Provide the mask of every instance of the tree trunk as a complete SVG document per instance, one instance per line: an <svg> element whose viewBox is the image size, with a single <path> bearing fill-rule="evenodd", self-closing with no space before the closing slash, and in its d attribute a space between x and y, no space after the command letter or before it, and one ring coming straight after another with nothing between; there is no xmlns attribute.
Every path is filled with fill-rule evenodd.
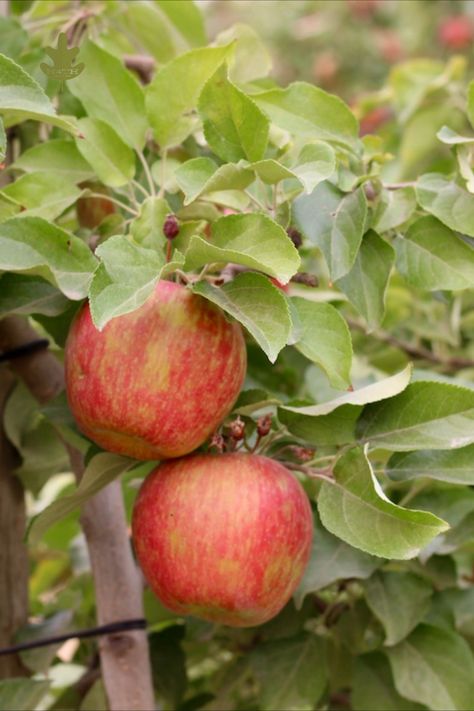
<svg viewBox="0 0 474 711"><path fill-rule="evenodd" d="M98 623L101 624L144 617L141 580L133 558L127 528L120 482L112 482L84 505L81 518L91 561L95 588ZM102 637L99 645L102 674L110 711L151 711L155 708L147 637L145 631L138 630L112 634ZM64 388L64 370L58 360L47 350L41 350L12 360L11 367L24 381L36 399L42 403L47 402ZM7 350L19 347L36 339L37 335L27 321L18 317L9 317L0 321L0 349ZM81 454L68 446L72 469L79 480L83 472L83 464Z"/></svg>
<svg viewBox="0 0 474 711"><path fill-rule="evenodd" d="M7 399L15 380L12 374L4 367L0 366L0 543L0 647L12 645L15 632L27 622L28 608L28 566L27 549L23 542L26 519L23 488L18 478L12 472L19 462L14 448L6 437L3 426L3 415ZM27 673L18 655L0 657L0 679L24 675Z"/></svg>

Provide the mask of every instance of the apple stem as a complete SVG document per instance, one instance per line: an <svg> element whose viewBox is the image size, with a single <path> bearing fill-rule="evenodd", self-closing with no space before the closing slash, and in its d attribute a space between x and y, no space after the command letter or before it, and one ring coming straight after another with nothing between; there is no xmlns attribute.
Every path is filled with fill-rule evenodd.
<svg viewBox="0 0 474 711"><path fill-rule="evenodd" d="M166 258L166 262L169 263L171 259L172 251L172 244L170 239L168 239L167 242Z"/></svg>

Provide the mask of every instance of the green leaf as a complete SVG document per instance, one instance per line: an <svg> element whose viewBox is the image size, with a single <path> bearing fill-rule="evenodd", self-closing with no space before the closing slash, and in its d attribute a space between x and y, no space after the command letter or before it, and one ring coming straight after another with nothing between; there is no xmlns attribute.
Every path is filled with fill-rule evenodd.
<svg viewBox="0 0 474 711"><path fill-rule="evenodd" d="M47 693L51 682L48 680L34 680L23 677L6 679L0 681L0 708L11 711L23 711L26 709L35 709Z"/></svg>
<svg viewBox="0 0 474 711"><path fill-rule="evenodd" d="M405 697L424 704L434 711L471 711L474 697L474 658L467 642L456 633L428 625L420 625L406 640L387 651L393 674L397 691Z"/></svg>
<svg viewBox="0 0 474 711"><path fill-rule="evenodd" d="M69 470L70 465L64 445L55 430L39 411L39 406L24 384L18 383L10 395L5 408L4 419L5 432L18 451L21 458L21 464L16 468L15 473L21 480L25 488L37 495L44 484L55 474Z"/></svg>
<svg viewBox="0 0 474 711"><path fill-rule="evenodd" d="M207 40L203 15L196 3L192 0L155 0L156 3L172 23L175 28L190 46L200 46L206 44Z"/></svg>
<svg viewBox="0 0 474 711"><path fill-rule="evenodd" d="M474 81L471 81L468 86L468 96L467 109L468 117L472 127L474 128Z"/></svg>
<svg viewBox="0 0 474 711"><path fill-rule="evenodd" d="M411 225L404 237L397 237L395 241L395 247L397 254L397 268L409 284L417 288L432 290L458 290L471 288L474 283L474 249L461 239L454 233L435 218L431 216L424 216Z"/></svg>
<svg viewBox="0 0 474 711"><path fill-rule="evenodd" d="M302 298L293 298L292 302L296 309L301 330L297 341L294 345L303 355L313 362L317 363L325 371L332 386L341 389L347 388L350 384L350 373L352 358L352 345L350 333L347 324L336 308L329 304L313 302Z"/></svg>
<svg viewBox="0 0 474 711"><path fill-rule="evenodd" d="M160 698L164 698L173 709L179 707L187 685L186 666L186 658L181 645L185 629L183 625L173 625L158 632L154 632L148 636L150 651L151 666L153 675L153 685Z"/></svg>
<svg viewBox="0 0 474 711"><path fill-rule="evenodd" d="M456 145L469 144L474 142L474 137L470 136L463 136L458 133L447 126L443 126L437 133L437 138L442 142L448 145Z"/></svg>
<svg viewBox="0 0 474 711"><path fill-rule="evenodd" d="M146 97L146 111L156 139L162 149L179 144L193 131L196 125L196 118L189 113L197 106L200 93L208 80L225 60L232 50L232 44L224 47L210 47L194 49L176 58L160 69L148 87Z"/></svg>
<svg viewBox="0 0 474 711"><path fill-rule="evenodd" d="M424 477L459 484L474 485L474 444L459 449L442 451L438 450L423 450L415 452L405 452L393 454L387 465L386 472L389 477L396 481L404 481Z"/></svg>
<svg viewBox="0 0 474 711"><path fill-rule="evenodd" d="M241 85L267 76L273 66L271 56L261 38L251 26L241 23L236 24L220 33L215 40L217 45L226 45L236 40L235 50L228 60L230 79L237 84Z"/></svg>
<svg viewBox="0 0 474 711"><path fill-rule="evenodd" d="M366 320L370 329L376 328L382 321L385 311L385 296L395 256L393 248L375 232L370 230L363 238L353 266L347 274L336 282L338 287L344 292L357 310Z"/></svg>
<svg viewBox="0 0 474 711"><path fill-rule="evenodd" d="M326 683L326 667L323 641L312 634L304 633L298 636L262 643L250 654L250 663L260 687L259 699L261 711L273 711L277 709L284 711L304 711L313 708L323 693Z"/></svg>
<svg viewBox="0 0 474 711"><path fill-rule="evenodd" d="M112 318L131 312L140 307L150 295L161 277L182 265L181 255L175 253L174 259L165 265L164 255L153 250L138 246L121 234L108 239L97 248L96 253L101 259L101 263L94 275L89 292L91 315L97 329L101 331Z"/></svg>
<svg viewBox="0 0 474 711"><path fill-rule="evenodd" d="M71 624L73 616L73 611L70 609L66 610L61 610L50 616L40 622L31 622L21 628L16 635L16 643L21 643L38 641L47 637L53 637L57 635L61 635L71 631ZM48 670L63 642L21 652L20 656L23 664L33 672L38 673L48 674Z"/></svg>
<svg viewBox="0 0 474 711"><path fill-rule="evenodd" d="M425 210L433 215L450 228L461 233L474 237L474 200L471 194L441 174L431 173L420 177L416 185L416 193L418 201Z"/></svg>
<svg viewBox="0 0 474 711"><path fill-rule="evenodd" d="M320 404L307 406L296 406L283 405L283 409L300 414L315 417L326 415L345 405L361 406L371 403L391 398L405 390L410 381L412 370L411 363L405 369L394 375L371 384L362 388L345 393L332 400L329 400Z"/></svg>
<svg viewBox="0 0 474 711"><path fill-rule="evenodd" d="M185 193L184 205L188 205L202 195L218 191L233 190L242 190L255 180L255 175L249 164L243 161L236 164L228 163L219 167L214 161L206 157L198 157L185 162L175 171L175 178L180 188Z"/></svg>
<svg viewBox="0 0 474 711"><path fill-rule="evenodd" d="M303 185L306 194L311 194L317 185L331 176L336 168L336 161L334 151L330 145L321 141L315 141L304 146L299 155L295 165L292 169Z"/></svg>
<svg viewBox="0 0 474 711"><path fill-rule="evenodd" d="M411 186L394 190L386 190L382 192L380 200L376 208L374 216L373 227L376 232L381 233L394 229L407 221L412 215L416 207L416 197L414 189Z"/></svg>
<svg viewBox="0 0 474 711"><path fill-rule="evenodd" d="M269 130L269 121L252 99L245 94L228 79L225 66L218 69L216 73L207 81L199 98L199 110L203 123L205 137L210 147L216 155L226 162L236 162L242 159L257 161L263 158L267 147Z"/></svg>
<svg viewBox="0 0 474 711"><path fill-rule="evenodd" d="M282 291L272 285L267 278L260 274L248 273L243 273L222 287L216 287L205 281L201 281L194 285L193 291L211 301L228 313L241 323L255 339L272 363L276 360L279 352L286 344L291 332L291 322L287 303Z"/></svg>
<svg viewBox="0 0 474 711"><path fill-rule="evenodd" d="M39 217L52 221L78 200L82 192L71 182L65 181L63 176L48 172L36 172L25 174L3 189L2 193L27 209L19 215L22 219L26 217Z"/></svg>
<svg viewBox="0 0 474 711"><path fill-rule="evenodd" d="M71 234L40 218L25 217L12 219L0 225L0 270L19 272L40 276L56 286L70 299L79 300L86 296L89 283L97 264L95 257L83 241Z"/></svg>
<svg viewBox="0 0 474 711"><path fill-rule="evenodd" d="M123 141L132 148L139 149L143 147L148 126L145 113L145 103L143 89L133 75L125 68L120 60L90 41L86 41L81 46L79 57L85 65L85 69L79 76L68 82L68 87L72 94L78 98L84 106L89 116L103 121L113 128Z"/></svg>
<svg viewBox="0 0 474 711"><path fill-rule="evenodd" d="M119 187L130 182L135 173L135 155L132 149L122 141L113 128L106 123L98 119L84 118L78 122L79 129L85 138L76 138L76 145L81 155L90 165L103 184L112 187Z"/></svg>
<svg viewBox="0 0 474 711"><path fill-rule="evenodd" d="M291 433L317 447L348 444L355 441L355 427L360 411L360 407L344 405L329 413L319 417L292 412L287 409L279 408L278 413L279 420L286 426Z"/></svg>
<svg viewBox="0 0 474 711"><path fill-rule="evenodd" d="M0 119L0 162L3 162L5 158L6 153L7 141L6 133L5 131L3 122L1 118Z"/></svg>
<svg viewBox="0 0 474 711"><path fill-rule="evenodd" d="M474 443L474 391L445 383L431 382L416 382L409 385L404 392L384 402L369 405L365 408L358 424L358 436L363 441L369 441L374 445L394 451L407 451L417 449L455 449Z"/></svg>
<svg viewBox="0 0 474 711"><path fill-rule="evenodd" d="M367 203L363 188L358 189L352 193L345 194L331 184L326 181L317 186L310 195L297 198L293 205L293 214L296 226L314 243L321 249L327 262L332 280L336 281L349 272L355 261L365 228L367 213Z"/></svg>
<svg viewBox="0 0 474 711"><path fill-rule="evenodd" d="M0 115L3 114L8 125L22 120L31 119L53 125L72 133L77 133L77 129L72 121L57 115L54 106L39 84L16 63L4 55L0 53Z"/></svg>
<svg viewBox="0 0 474 711"><path fill-rule="evenodd" d="M324 480L317 500L319 513L323 524L329 531L351 545L373 555L395 559L409 559L415 557L434 537L448 528L448 524L430 513L405 509L390 502L386 497L373 473L370 463L361 449L356 448L349 451L339 459L334 469L332 481Z"/></svg>
<svg viewBox="0 0 474 711"><path fill-rule="evenodd" d="M265 159L255 162L252 166L258 176L264 183L272 185L286 179L299 179L295 172L273 159ZM302 181L300 181L302 186L303 187Z"/></svg>
<svg viewBox="0 0 474 711"><path fill-rule="evenodd" d="M250 415L257 411L273 405L280 405L281 401L276 398L270 396L265 390L253 388L254 389L245 390L241 392L235 405L233 411L235 414Z"/></svg>
<svg viewBox="0 0 474 711"><path fill-rule="evenodd" d="M102 452L93 457L86 468L76 491L72 494L57 499L39 514L33 518L28 530L28 539L32 543L39 541L46 531L54 524L82 505L95 494L134 465L134 461L118 455Z"/></svg>
<svg viewBox="0 0 474 711"><path fill-rule="evenodd" d="M254 95L253 99L269 116L272 122L280 128L302 137L321 139L338 143L353 149L358 143L358 122L348 107L341 99L305 82L296 82L284 89L277 88Z"/></svg>
<svg viewBox="0 0 474 711"><path fill-rule="evenodd" d="M212 225L212 239L207 241L197 236L192 237L186 255L186 269L196 269L212 262L231 262L243 265L263 272L274 277L284 284L296 273L300 264L299 254L283 228L277 224L267 216L260 213L231 215L220 218Z"/></svg>
<svg viewBox="0 0 474 711"><path fill-rule="evenodd" d="M404 698L396 691L389 664L384 655L379 652L374 652L356 657L353 678L353 685L351 698L354 711L420 711L425 708Z"/></svg>
<svg viewBox="0 0 474 711"><path fill-rule="evenodd" d="M302 580L295 593L295 600L297 607L301 607L305 596L331 585L339 580L350 578L367 579L381 563L380 559L371 556L347 544L331 534L320 524L319 517L315 513L315 525L310 559Z"/></svg>
<svg viewBox="0 0 474 711"><path fill-rule="evenodd" d="M52 317L59 315L68 307L69 301L52 285L40 278L10 273L5 273L0 278L0 316L11 315L15 314L20 315L41 314Z"/></svg>
<svg viewBox="0 0 474 711"><path fill-rule="evenodd" d="M78 183L90 179L95 173L81 155L73 141L62 139L54 139L36 145L23 152L15 162L12 167L28 173L46 171L60 174L66 181Z"/></svg>
<svg viewBox="0 0 474 711"><path fill-rule="evenodd" d="M378 572L364 583L367 604L382 624L386 633L385 646L392 646L404 639L421 621L429 609L433 590L430 584L423 579L409 572Z"/></svg>
<svg viewBox="0 0 474 711"><path fill-rule="evenodd" d="M154 197L148 197L140 206L140 215L132 221L130 225L130 232L135 242L144 247L157 250L162 250L166 242L166 239L163 232L163 227L166 217L171 211L170 207L165 199Z"/></svg>

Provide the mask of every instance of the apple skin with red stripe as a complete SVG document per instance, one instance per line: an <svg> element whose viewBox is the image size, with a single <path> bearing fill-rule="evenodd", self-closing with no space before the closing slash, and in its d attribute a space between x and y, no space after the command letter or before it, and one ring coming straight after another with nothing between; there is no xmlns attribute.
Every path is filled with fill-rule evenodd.
<svg viewBox="0 0 474 711"><path fill-rule="evenodd" d="M185 455L201 445L215 430L231 409L240 391L246 373L246 348L240 324L226 320L223 311L185 287L169 281L160 281L149 299L136 311L111 319L101 332L94 326L88 304L84 305L73 322L66 345L65 358L67 394L70 407L80 430L92 440L106 450L143 460L163 459Z"/></svg>
<svg viewBox="0 0 474 711"><path fill-rule="evenodd" d="M198 454L162 463L148 475L138 495L134 508L132 526L134 547L143 572L153 591L165 606L179 615L190 615L233 627L249 627L262 624L276 615L288 601L300 582L309 558L312 543L313 519L309 501L300 483L282 464L264 456L244 453L227 453L222 455Z"/></svg>

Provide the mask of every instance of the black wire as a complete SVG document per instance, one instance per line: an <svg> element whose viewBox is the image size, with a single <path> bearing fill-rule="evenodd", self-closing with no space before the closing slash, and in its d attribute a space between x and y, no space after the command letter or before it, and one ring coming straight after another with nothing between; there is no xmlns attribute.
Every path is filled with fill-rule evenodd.
<svg viewBox="0 0 474 711"><path fill-rule="evenodd" d="M116 622L96 627L38 640L27 642L4 648L0 648L0 656L12 654L28 650L59 643L72 639L77 638L81 639L111 634L118 632L133 630L141 630L146 629L146 620L143 618L134 619Z"/></svg>
<svg viewBox="0 0 474 711"><path fill-rule="evenodd" d="M50 342L46 339L38 339L25 344L4 352L0 354L0 363L16 359L29 354L48 348Z"/></svg>

